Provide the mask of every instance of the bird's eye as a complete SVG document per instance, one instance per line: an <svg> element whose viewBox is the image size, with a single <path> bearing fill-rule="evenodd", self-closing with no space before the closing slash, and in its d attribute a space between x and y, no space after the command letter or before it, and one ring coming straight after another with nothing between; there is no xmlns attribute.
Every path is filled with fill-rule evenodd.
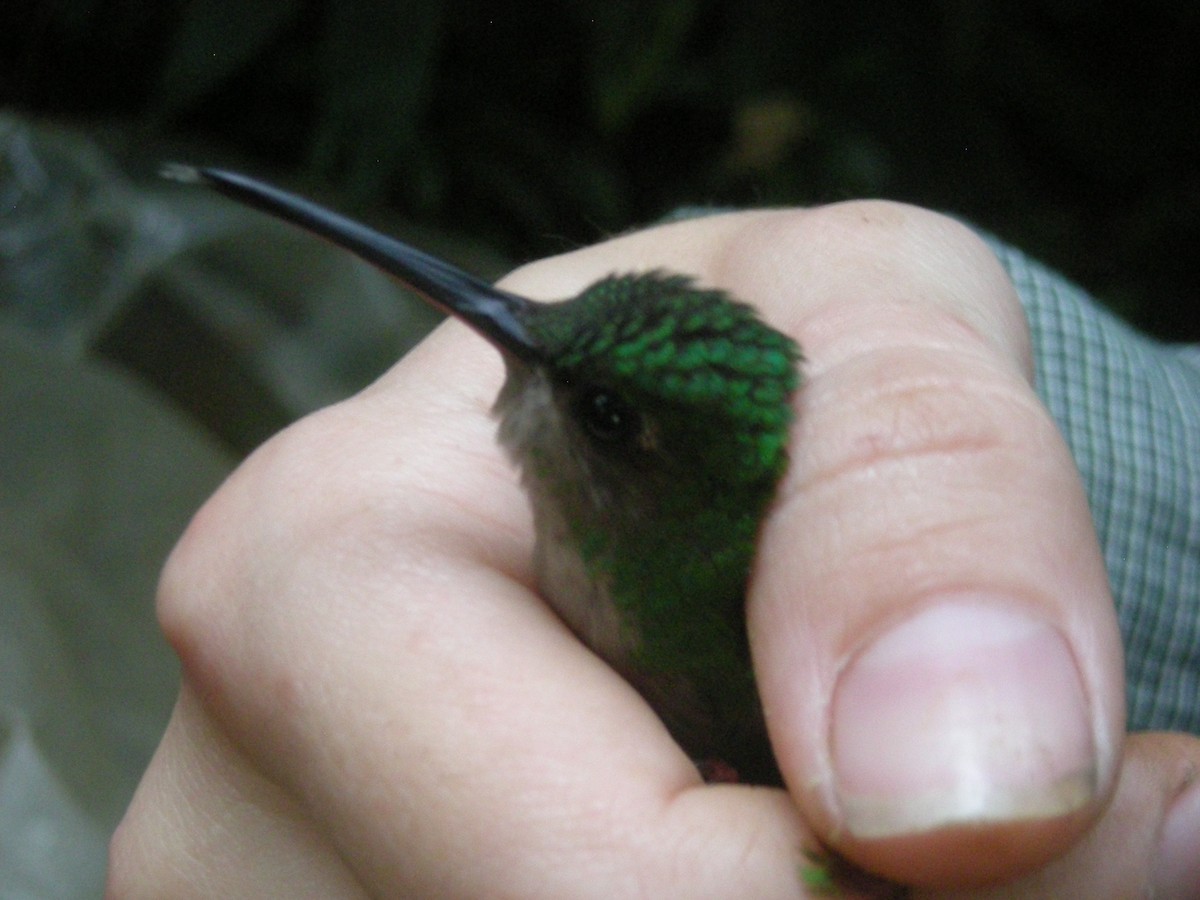
<svg viewBox="0 0 1200 900"><path fill-rule="evenodd" d="M607 444L627 443L635 439L642 431L642 419L637 410L616 393L604 387L590 387L581 392L576 403L577 413L583 426L594 439Z"/></svg>

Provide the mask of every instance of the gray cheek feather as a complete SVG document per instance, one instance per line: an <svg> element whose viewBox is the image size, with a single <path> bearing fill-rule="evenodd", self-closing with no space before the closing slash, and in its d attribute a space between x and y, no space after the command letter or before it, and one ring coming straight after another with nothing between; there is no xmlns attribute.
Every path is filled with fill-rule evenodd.
<svg viewBox="0 0 1200 900"><path fill-rule="evenodd" d="M546 601L586 645L618 670L625 670L636 645L636 634L621 618L612 600L605 576L590 570L580 554L577 535L571 527L571 521L596 522L603 516L593 492L587 488L593 476L573 442L573 425L562 421L562 413L545 372L514 361L508 365L508 376L495 404L494 413L499 419L498 441L519 469L532 507L535 531L535 566L539 587Z"/></svg>
<svg viewBox="0 0 1200 900"><path fill-rule="evenodd" d="M535 514L536 541L535 548L535 566L540 588L546 599L571 629L595 652L618 670L625 670L636 645L633 632L621 619L604 579L591 572L577 551L565 523L552 507L545 507Z"/></svg>

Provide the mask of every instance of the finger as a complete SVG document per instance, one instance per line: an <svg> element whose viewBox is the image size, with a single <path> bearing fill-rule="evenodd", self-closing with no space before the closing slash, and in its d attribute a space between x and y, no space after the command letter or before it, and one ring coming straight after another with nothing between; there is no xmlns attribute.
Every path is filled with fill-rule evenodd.
<svg viewBox="0 0 1200 900"><path fill-rule="evenodd" d="M290 429L252 457L199 514L171 559L160 590L160 614L198 696L240 752L284 790L371 892L391 896L618 896L634 893L695 896L795 896L803 891L804 850L815 846L784 792L734 787L703 790L691 764L639 697L575 639L530 589L528 508L512 474L495 449L487 409L489 390L470 381L497 377L471 360L488 347L462 329L448 328L407 358L372 391Z"/></svg>
<svg viewBox="0 0 1200 900"><path fill-rule="evenodd" d="M165 735L111 843L106 896L128 899L143 897L193 898L271 896L338 898L365 896L329 842L304 819L295 803L276 785L269 782L237 751L209 719L188 688L183 689Z"/></svg>
<svg viewBox="0 0 1200 900"><path fill-rule="evenodd" d="M858 863L901 882L944 885L987 881L1027 870L1066 850L1099 812L1111 788L1123 730L1122 663L1113 607L1084 495L1070 455L1029 385L1027 339L1012 288L985 246L965 229L939 216L890 204L847 204L756 234L729 263L727 276L760 302L791 313L810 360L793 441L792 467L762 536L748 613L761 693L781 767L807 818L828 841Z"/></svg>
<svg viewBox="0 0 1200 900"><path fill-rule="evenodd" d="M1144 897L1185 899L1200 897L1200 738L1175 734L1139 734L1129 738L1114 799L1097 826L1070 852L1027 879L991 889L950 894L930 893L921 896L960 900L1001 900L1005 898L1058 897L1121 898Z"/></svg>

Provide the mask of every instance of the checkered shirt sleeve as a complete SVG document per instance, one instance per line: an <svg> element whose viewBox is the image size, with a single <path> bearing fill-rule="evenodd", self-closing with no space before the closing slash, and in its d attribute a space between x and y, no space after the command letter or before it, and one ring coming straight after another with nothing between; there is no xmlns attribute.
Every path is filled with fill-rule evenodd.
<svg viewBox="0 0 1200 900"><path fill-rule="evenodd" d="M1101 308L1086 292L1019 251L991 237L985 237L1016 285L1030 325L1036 362L1036 387L1069 445L1082 476L1107 565L1125 647L1130 728L1184 730L1200 734L1200 346L1165 345L1141 335Z"/></svg>

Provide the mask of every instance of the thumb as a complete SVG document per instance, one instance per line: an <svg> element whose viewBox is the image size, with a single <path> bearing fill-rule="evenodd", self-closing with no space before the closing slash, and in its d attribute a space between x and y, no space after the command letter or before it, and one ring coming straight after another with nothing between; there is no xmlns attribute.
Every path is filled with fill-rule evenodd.
<svg viewBox="0 0 1200 900"><path fill-rule="evenodd" d="M766 306L790 304L810 365L799 412L791 470L764 531L749 608L751 637L764 706L781 771L807 819L831 846L871 871L905 883L946 886L975 884L1014 876L1066 851L1099 815L1112 789L1123 732L1122 660L1113 606L1084 494L1070 455L1029 384L1027 335L1014 292L995 259L969 231L938 215L891 204L868 203L826 208L772 238L737 258L759 286L744 291ZM771 277L770 259L787 260L792 278ZM786 282L793 294L771 300Z"/></svg>

